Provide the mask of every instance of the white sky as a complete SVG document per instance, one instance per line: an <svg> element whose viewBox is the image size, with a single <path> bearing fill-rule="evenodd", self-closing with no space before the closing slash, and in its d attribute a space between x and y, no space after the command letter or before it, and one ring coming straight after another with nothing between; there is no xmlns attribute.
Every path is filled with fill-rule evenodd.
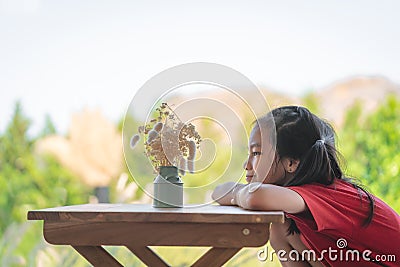
<svg viewBox="0 0 400 267"><path fill-rule="evenodd" d="M220 63L238 70L259 85L265 85L278 91L299 94L311 89L320 89L339 79L358 74L382 75L400 84L400 1L294 1L110 1L89 1L0 0L0 133L8 122L16 100L21 99L26 114L33 120L32 131L37 132L43 127L45 114L50 114L59 131L66 132L71 114L86 107L100 108L106 116L116 122L125 112L135 91L154 75L172 66L196 61Z"/></svg>

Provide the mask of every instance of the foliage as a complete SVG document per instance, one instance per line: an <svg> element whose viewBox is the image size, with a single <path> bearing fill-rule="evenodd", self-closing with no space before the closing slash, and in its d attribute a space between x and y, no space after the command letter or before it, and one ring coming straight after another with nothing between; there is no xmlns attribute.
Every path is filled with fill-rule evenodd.
<svg viewBox="0 0 400 267"><path fill-rule="evenodd" d="M347 113L343 129L340 133L340 148L347 161L348 174L361 180L371 191L374 194L382 199L398 212L400 212L400 204L397 197L400 193L400 163L400 101L393 96L389 96L385 102L375 111L369 115L363 114L363 110L362 103L356 103Z"/></svg>
<svg viewBox="0 0 400 267"><path fill-rule="evenodd" d="M129 154L130 150L125 150L125 164L123 164L123 168L122 172L128 174L128 181L131 183L137 183L139 187L138 188L134 195L135 199L137 200L145 196L144 188L140 187L144 184L143 181L148 181L149 185L154 177L154 173L145 167L150 163L146 157L142 157L137 153L130 153ZM120 133L124 131L132 133L137 131L141 124L137 119L128 113L127 113L125 117L121 119L118 123L117 128ZM113 182L110 187L110 198L115 200L119 198L116 195L116 190L117 184ZM128 136L123 136L123 140L125 149L131 143ZM133 168L136 170L134 172L129 168ZM145 153L143 150L143 156ZM134 178L133 173L135 176Z"/></svg>
<svg viewBox="0 0 400 267"><path fill-rule="evenodd" d="M311 91L307 92L302 98L302 101L307 108L313 113L318 114L320 110L319 104L318 106L319 101L318 97L315 92Z"/></svg>
<svg viewBox="0 0 400 267"><path fill-rule="evenodd" d="M2 144L0 148L0 188L2 188L2 193L0 196L0 234L4 243L5 235L14 229L12 225L22 225L21 223L26 221L27 211L33 209L45 208L47 207L83 203L88 201L88 191L70 172L63 168L53 158L37 158L33 152L33 146L35 139L28 136L30 121L24 115L22 109L21 104L17 103L11 120L4 133L0 137L0 143ZM30 251L39 239L40 235L35 235L29 239L17 244L12 242L3 244L0 250L0 258L3 258L3 253L12 254L16 257L20 257L24 258ZM13 245L15 248L11 249Z"/></svg>
<svg viewBox="0 0 400 267"><path fill-rule="evenodd" d="M56 132L57 132L54 124L52 120L51 121L51 117L47 114L45 117L45 125L43 129L39 135L39 138L44 137L50 135L56 134Z"/></svg>

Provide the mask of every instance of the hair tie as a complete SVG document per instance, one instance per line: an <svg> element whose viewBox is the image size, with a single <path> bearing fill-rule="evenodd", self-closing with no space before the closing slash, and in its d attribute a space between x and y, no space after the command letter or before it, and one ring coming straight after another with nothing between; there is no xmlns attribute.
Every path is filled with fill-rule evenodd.
<svg viewBox="0 0 400 267"><path fill-rule="evenodd" d="M316 143L320 142L323 146L325 144L325 141L322 139L318 139L317 141L316 139Z"/></svg>

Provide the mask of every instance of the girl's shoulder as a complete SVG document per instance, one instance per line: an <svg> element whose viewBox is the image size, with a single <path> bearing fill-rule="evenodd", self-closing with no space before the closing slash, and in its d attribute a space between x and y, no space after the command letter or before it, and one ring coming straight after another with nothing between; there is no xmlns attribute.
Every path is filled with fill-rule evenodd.
<svg viewBox="0 0 400 267"><path fill-rule="evenodd" d="M323 184L319 183L313 183L287 187L297 192L298 191L304 191L312 193L312 192L316 193L317 192L321 194L329 194L333 192L340 193L354 194L359 195L359 192L357 188L351 183L342 179L335 179L333 183L328 185Z"/></svg>
<svg viewBox="0 0 400 267"><path fill-rule="evenodd" d="M349 225L362 225L369 211L370 206L370 202L366 193L349 182L341 179L336 179L332 184L326 185L315 183L307 184L299 186L291 186L290 189L296 192L304 199L308 211L310 211L315 220L323 228L328 228L332 227L340 221L346 222ZM374 212L373 221L385 218L399 223L400 219L399 215L388 205L384 201L373 195L371 195L374 201Z"/></svg>
<svg viewBox="0 0 400 267"><path fill-rule="evenodd" d="M334 209L341 210L346 214L351 210L358 210L368 211L369 203L368 197L365 191L348 181L341 179L335 179L332 184L326 185L318 183L313 183L296 186L290 186L289 188L295 191L302 196L308 206L312 205L316 208L325 207L328 205ZM371 194L370 194L372 198L378 202L383 202Z"/></svg>

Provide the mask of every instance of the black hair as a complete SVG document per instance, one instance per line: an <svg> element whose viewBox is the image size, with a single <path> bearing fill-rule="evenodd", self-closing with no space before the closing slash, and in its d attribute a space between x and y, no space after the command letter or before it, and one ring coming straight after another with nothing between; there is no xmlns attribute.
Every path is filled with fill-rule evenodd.
<svg viewBox="0 0 400 267"><path fill-rule="evenodd" d="M372 220L374 212L374 200L371 194L356 180L351 178L345 177L340 167L339 157L340 155L336 148L335 141L335 132L332 126L309 111L307 108L298 106L283 106L273 110L265 116L257 120L257 124L269 127L274 125L275 129L275 134L270 134L270 142L276 146L277 161L283 158L287 158L299 160L299 165L294 174L293 178L284 182L282 186L295 186L313 183L318 183L326 185L332 184L335 179L341 179L353 185L358 191L362 202L362 194L365 193L369 201L369 213L362 226L368 226ZM299 233L298 229L292 219L289 229L289 234Z"/></svg>

